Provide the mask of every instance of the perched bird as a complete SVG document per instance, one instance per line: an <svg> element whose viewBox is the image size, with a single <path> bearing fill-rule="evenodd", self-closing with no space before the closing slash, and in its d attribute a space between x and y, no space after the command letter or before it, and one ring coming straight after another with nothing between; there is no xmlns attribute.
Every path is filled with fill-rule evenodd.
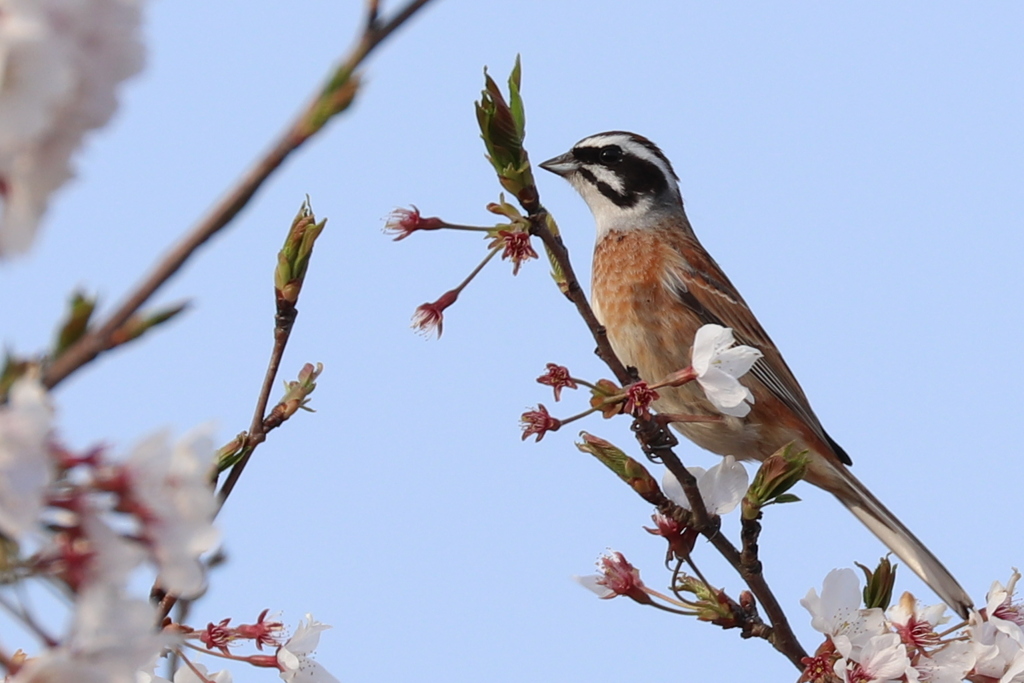
<svg viewBox="0 0 1024 683"><path fill-rule="evenodd" d="M642 379L653 383L689 366L695 333L704 324L716 324L733 329L737 343L760 349L763 355L742 380L755 397L749 413L742 418L719 413L695 382L661 390L654 406L662 414L716 417L713 421L674 422L672 426L698 445L717 454L760 461L792 441L811 456L805 479L835 496L964 619L973 601L939 560L849 471L850 457L824 430L796 379L777 348L731 282L698 241L687 218L673 167L658 147L648 139L632 133L615 131L588 136L566 153L542 163L541 167L567 179L583 197L595 217L597 235L592 274L592 307L618 357L627 365L635 367Z"/></svg>

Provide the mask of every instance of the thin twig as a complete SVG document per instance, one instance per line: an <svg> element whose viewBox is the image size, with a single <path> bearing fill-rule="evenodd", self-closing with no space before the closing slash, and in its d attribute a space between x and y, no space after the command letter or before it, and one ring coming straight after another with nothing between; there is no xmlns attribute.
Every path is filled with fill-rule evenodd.
<svg viewBox="0 0 1024 683"><path fill-rule="evenodd" d="M264 425L266 417L266 411L283 355L297 315L297 310L292 306L281 306L279 301L279 310L275 317L274 344L246 441L245 452L241 459L233 466L218 493L219 507L223 506L240 477L255 448L266 439L267 430Z"/></svg>
<svg viewBox="0 0 1024 683"><path fill-rule="evenodd" d="M309 137L309 120L312 112L320 105L316 98L278 142L271 153L255 166L211 215L197 226L154 270L121 307L97 330L86 335L51 366L50 387L104 350L105 331L122 315L129 316L178 269L198 246L230 221L253 195L258 187L283 160ZM267 406L297 314L294 304L279 297L275 319L274 345L239 461L234 464L218 494L218 513L237 483L255 448L266 439L266 434L284 421L275 411L268 415ZM413 0L382 28L376 15L377 3L369 3L365 30L355 49L334 73L327 88L351 77L356 67L370 51L430 0ZM158 604L158 621L163 622L179 599L155 584L151 590L151 599ZM78 354L83 359L76 364L68 360L66 371L60 364L82 344L90 339L99 347L87 347Z"/></svg>
<svg viewBox="0 0 1024 683"><path fill-rule="evenodd" d="M321 87L311 104L304 107L300 114L265 154L252 166L214 207L175 245L171 248L125 299L103 322L87 333L49 365L44 372L43 383L52 389L71 374L110 348L113 335L156 291L176 273L200 246L231 222L273 172L279 168L286 158L306 141L311 134L306 123L322 91ZM377 46L431 0L412 0L382 26L377 19L368 23L360 38L345 60L332 70L329 87L352 79L356 69ZM377 3L370 3L369 10L375 10Z"/></svg>
<svg viewBox="0 0 1024 683"><path fill-rule="evenodd" d="M801 662L807 655L790 626L784 612L757 566L757 571L743 563L739 550L718 530L718 518L708 515L693 476L683 465L671 447L678 442L657 419L637 419L634 424L634 430L644 451L652 460L662 462L681 484L691 506L690 525L709 540L716 549L736 570L762 606L772 625L767 640L799 669L803 669ZM573 303L589 329L597 345L596 353L608 366L622 385L639 381L634 369L627 369L612 349L605 329L596 318L571 264L568 252L560 236L556 235L548 228L545 209L538 204L530 213L531 233L540 238L556 261L564 276L566 297Z"/></svg>

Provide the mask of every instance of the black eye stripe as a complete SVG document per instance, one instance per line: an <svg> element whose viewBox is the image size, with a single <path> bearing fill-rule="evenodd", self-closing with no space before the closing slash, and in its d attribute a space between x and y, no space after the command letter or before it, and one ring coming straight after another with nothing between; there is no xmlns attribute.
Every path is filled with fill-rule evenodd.
<svg viewBox="0 0 1024 683"><path fill-rule="evenodd" d="M600 164L600 155L603 148L593 147L575 147L572 151L574 157L583 164Z"/></svg>
<svg viewBox="0 0 1024 683"><path fill-rule="evenodd" d="M640 199L640 193L630 191L627 185L625 193L619 193L607 183L603 181L598 181L594 173L584 166L579 169L579 173L600 192L618 206L624 208L629 208L635 205Z"/></svg>
<svg viewBox="0 0 1024 683"><path fill-rule="evenodd" d="M661 168L653 162L629 153L624 153L616 144L603 147L577 147L572 150L573 156L581 162L580 172L588 181L598 187L599 191L619 206L627 207L635 205L642 194L656 195L668 189L669 182ZM622 179L622 191L618 192L606 183L597 181L596 176L586 166L606 168ZM603 153L613 148L621 152L616 161L609 163L603 162Z"/></svg>

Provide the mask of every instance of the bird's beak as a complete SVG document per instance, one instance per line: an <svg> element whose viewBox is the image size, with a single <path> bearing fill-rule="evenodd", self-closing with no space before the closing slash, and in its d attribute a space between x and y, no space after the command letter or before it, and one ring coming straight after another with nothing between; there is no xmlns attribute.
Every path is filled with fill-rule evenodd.
<svg viewBox="0 0 1024 683"><path fill-rule="evenodd" d="M557 175L564 177L572 173L578 169L578 162L570 151L566 153L543 162L539 164L540 167Z"/></svg>

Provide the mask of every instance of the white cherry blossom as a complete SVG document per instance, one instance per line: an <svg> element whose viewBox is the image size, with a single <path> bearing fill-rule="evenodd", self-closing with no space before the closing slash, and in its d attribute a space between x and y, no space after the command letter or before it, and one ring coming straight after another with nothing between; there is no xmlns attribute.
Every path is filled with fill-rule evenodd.
<svg viewBox="0 0 1024 683"><path fill-rule="evenodd" d="M739 503L745 494L749 485L748 475L743 465L736 461L733 456L725 456L720 463L706 471L700 467L688 467L687 469L697 480L697 485L707 510L711 514L722 515L732 511ZM667 471L663 474L662 487L665 495L678 505L688 510L691 508L682 486L671 472Z"/></svg>
<svg viewBox="0 0 1024 683"><path fill-rule="evenodd" d="M1024 651L1020 642L1000 628L990 620L984 621L978 612L972 612L967 630L970 639L972 653L975 658L974 670L978 675L1006 683L1015 679L1016 671L1012 671L1018 663L1024 664Z"/></svg>
<svg viewBox="0 0 1024 683"><path fill-rule="evenodd" d="M941 648L927 656L923 656L917 659L914 667L918 673L919 680L929 683L961 683L965 677L975 666L975 659L971 643L955 641L944 644Z"/></svg>
<svg viewBox="0 0 1024 683"><path fill-rule="evenodd" d="M873 637L886 633L883 611L877 608L861 609L862 599L859 579L852 569L833 569L825 578L820 597L813 587L800 602L812 615L812 628L830 637L837 648L846 657L860 662L860 651Z"/></svg>
<svg viewBox="0 0 1024 683"><path fill-rule="evenodd" d="M277 651L277 661L281 668L280 677L287 683L294 681L314 683L339 683L339 681L320 664L309 657L315 650L319 643L320 633L332 627L315 620L311 614L307 614L294 633Z"/></svg>
<svg viewBox="0 0 1024 683"><path fill-rule="evenodd" d="M708 324L701 327L696 333L691 353L691 364L697 375L696 380L711 403L723 414L743 418L749 413L754 397L750 390L738 381L763 354L755 348L744 345L736 345L732 329L713 324Z"/></svg>
<svg viewBox="0 0 1024 683"><path fill-rule="evenodd" d="M843 656L835 663L834 672L842 680L851 683L897 683L907 676L913 681L916 671L912 668L904 645L897 634L888 633L871 637L864 645L856 660L852 659L848 640L844 641L845 648L836 642L837 649Z"/></svg>

